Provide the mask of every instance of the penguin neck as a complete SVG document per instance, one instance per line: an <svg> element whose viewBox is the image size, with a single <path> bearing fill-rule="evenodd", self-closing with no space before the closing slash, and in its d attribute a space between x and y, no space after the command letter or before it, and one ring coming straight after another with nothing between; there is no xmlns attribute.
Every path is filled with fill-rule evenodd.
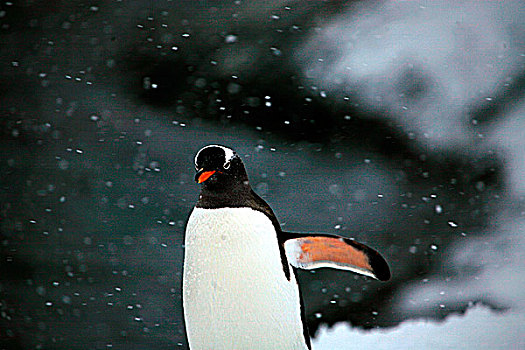
<svg viewBox="0 0 525 350"><path fill-rule="evenodd" d="M219 181L211 183L204 183L196 206L203 208L243 207L248 205L252 198L252 191L246 175L238 175L231 178L224 178Z"/></svg>

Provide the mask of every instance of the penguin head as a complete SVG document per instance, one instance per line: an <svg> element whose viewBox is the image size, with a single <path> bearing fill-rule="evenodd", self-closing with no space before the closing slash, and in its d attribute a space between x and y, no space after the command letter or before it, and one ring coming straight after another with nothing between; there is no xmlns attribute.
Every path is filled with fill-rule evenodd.
<svg viewBox="0 0 525 350"><path fill-rule="evenodd" d="M195 167L197 172L195 176L195 181L202 184L207 185L226 183L231 181L238 182L247 182L247 177L245 169L241 159L233 150L227 147L219 145L208 145L199 150L195 157Z"/></svg>

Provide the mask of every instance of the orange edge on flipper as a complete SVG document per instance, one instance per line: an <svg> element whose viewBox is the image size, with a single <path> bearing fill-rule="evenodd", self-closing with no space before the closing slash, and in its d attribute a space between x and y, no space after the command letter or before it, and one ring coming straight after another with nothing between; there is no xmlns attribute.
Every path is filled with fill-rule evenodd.
<svg viewBox="0 0 525 350"><path fill-rule="evenodd" d="M338 264L355 266L362 269L373 271L368 258L365 253L346 243L342 239L330 237L314 236L307 236L309 237L298 238L296 239L299 243L302 253L297 258L299 262L305 264L323 261L330 261Z"/></svg>

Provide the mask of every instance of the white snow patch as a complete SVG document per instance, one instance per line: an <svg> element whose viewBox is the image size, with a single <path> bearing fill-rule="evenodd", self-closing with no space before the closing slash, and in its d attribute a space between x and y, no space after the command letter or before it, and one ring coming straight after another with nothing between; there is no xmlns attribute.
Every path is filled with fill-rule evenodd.
<svg viewBox="0 0 525 350"><path fill-rule="evenodd" d="M303 68L304 76L330 95L339 96L343 93L353 96L362 104L384 116L383 111L407 132L415 132L420 143L431 144L438 149L468 149L475 145L477 134L468 130L471 122L468 111L471 106L493 99L492 93L521 70L523 33L525 33L522 5L521 1L506 1L504 6L500 1L434 1L430 2L389 0L385 2L365 2L349 8L347 12L321 27L306 44L296 50L295 58Z"/></svg>
<svg viewBox="0 0 525 350"><path fill-rule="evenodd" d="M449 317L446 321L441 323L418 320L404 322L399 327L392 329L368 331L353 329L344 323L339 323L330 329L326 327L321 328L319 335L313 342L313 350L322 350L371 349L377 350L414 349L430 349L434 350L447 349L485 349L489 350L504 349L525 349L525 314L516 312L500 313L493 312L483 307L479 306L470 310L463 316L454 315Z"/></svg>

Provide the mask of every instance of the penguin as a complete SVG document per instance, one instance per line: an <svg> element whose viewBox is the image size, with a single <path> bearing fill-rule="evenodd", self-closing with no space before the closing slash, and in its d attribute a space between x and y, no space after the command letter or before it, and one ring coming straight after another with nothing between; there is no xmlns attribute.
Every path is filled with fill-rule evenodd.
<svg viewBox="0 0 525 350"><path fill-rule="evenodd" d="M201 185L201 191L197 202L190 215L186 226L182 292L184 317L188 342L191 350L208 349L258 349L303 350L312 349L305 319L305 312L295 269L314 269L326 267L350 271L382 281L390 280L390 269L385 259L374 249L350 239L331 234L315 233L295 233L282 230L276 217L269 205L251 189L243 162L237 153L229 147L218 145L208 145L198 151L195 157L195 181Z"/></svg>

